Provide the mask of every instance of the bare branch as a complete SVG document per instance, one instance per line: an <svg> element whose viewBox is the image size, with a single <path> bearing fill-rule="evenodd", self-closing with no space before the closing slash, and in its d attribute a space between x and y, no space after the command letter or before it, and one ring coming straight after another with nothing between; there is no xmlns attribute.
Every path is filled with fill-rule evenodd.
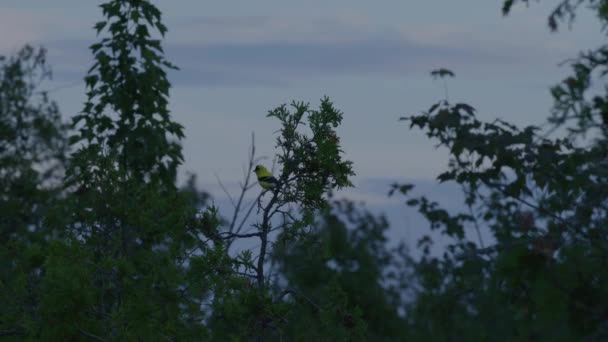
<svg viewBox="0 0 608 342"><path fill-rule="evenodd" d="M270 223L271 216L269 215L272 208L277 201L278 201L280 188L276 187L273 193L273 196L270 201L264 209L262 222L261 229L261 234L260 238L261 240L260 253L258 259L258 272L257 276L259 290L263 291L265 286L264 281L264 264L266 253Z"/></svg>
<svg viewBox="0 0 608 342"><path fill-rule="evenodd" d="M247 170L245 176L245 180L243 184L241 184L241 190L238 201L237 201L229 229L229 232L234 232L234 228L236 224L237 220L246 192L251 188L249 185L252 173L254 168L255 158L255 137L253 132L252 134L252 138L248 164Z"/></svg>
<svg viewBox="0 0 608 342"><path fill-rule="evenodd" d="M457 260L464 260L471 257L479 257L486 254L490 254L496 252L500 249L502 248L506 248L506 246L502 245L493 245L495 246L490 246L488 247L475 249L468 252L466 252L457 256L456 257Z"/></svg>
<svg viewBox="0 0 608 342"><path fill-rule="evenodd" d="M284 202L276 206L276 207L269 215L269 217L273 217L276 213L280 213L284 215L287 213L285 212L280 210L283 206L287 204L288 203Z"/></svg>
<svg viewBox="0 0 608 342"><path fill-rule="evenodd" d="M221 188L224 192L234 207L236 208L236 204L234 200L226 188L217 174L218 173L214 173L215 176Z"/></svg>
<svg viewBox="0 0 608 342"><path fill-rule="evenodd" d="M220 235L225 234L224 236L220 236L221 239L227 239L242 238L246 238L262 236L260 232L251 233L247 234L240 234L227 232L220 233Z"/></svg>
<svg viewBox="0 0 608 342"><path fill-rule="evenodd" d="M254 279L257 279L257 275L238 271L234 271L235 274L243 276Z"/></svg>
<svg viewBox="0 0 608 342"><path fill-rule="evenodd" d="M497 244L483 248L478 248L471 250L463 252L465 253L460 254L455 257L456 260L463 260L474 257L479 257L484 255L491 254L496 252L507 251L513 248L530 244L532 242L536 241L540 236L529 236L529 238L510 242Z"/></svg>
<svg viewBox="0 0 608 342"><path fill-rule="evenodd" d="M260 193L256 199L251 204L245 215L243 217L235 232L239 234L246 221L255 207L256 203L258 202L261 197L262 193Z"/></svg>
<svg viewBox="0 0 608 342"><path fill-rule="evenodd" d="M315 302L308 297L301 293L296 291L293 289L285 289L279 297L279 300L282 300L286 295L291 294L295 297L299 297L303 299L311 305L316 311L320 311L321 309Z"/></svg>
<svg viewBox="0 0 608 342"><path fill-rule="evenodd" d="M235 238L237 238L246 222L250 216L257 201L259 201L261 194L249 206L239 221L239 215L242 210L245 198L245 194L255 186L255 183L251 184L251 179L254 168L259 158L256 158L255 137L254 133L251 134L251 144L248 161L247 168L244 175L244 183L241 183L241 189L239 197L236 203L234 211L228 230L229 233L238 235L227 238L227 249L229 249ZM236 224L238 220L240 223Z"/></svg>
<svg viewBox="0 0 608 342"><path fill-rule="evenodd" d="M481 235L481 231L477 217L474 213L473 209L472 204L467 201L467 205L469 213L473 221L474 225L477 235L479 243L481 248L485 248L483 240ZM462 185L462 189L466 194L468 192L465 186L466 185Z"/></svg>
<svg viewBox="0 0 608 342"><path fill-rule="evenodd" d="M0 330L0 336L4 336L19 335L23 335L23 330L17 329L13 329L9 330Z"/></svg>

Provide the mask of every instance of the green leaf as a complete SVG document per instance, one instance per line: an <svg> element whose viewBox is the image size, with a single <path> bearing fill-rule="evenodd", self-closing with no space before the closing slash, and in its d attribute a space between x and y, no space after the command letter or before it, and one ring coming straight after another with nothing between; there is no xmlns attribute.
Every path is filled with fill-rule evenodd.
<svg viewBox="0 0 608 342"><path fill-rule="evenodd" d="M105 21L100 21L95 24L94 29L95 29L97 34L98 34L104 29L107 24L107 22ZM93 53L95 50L92 45L91 48L94 49ZM96 43L95 45L97 45Z"/></svg>

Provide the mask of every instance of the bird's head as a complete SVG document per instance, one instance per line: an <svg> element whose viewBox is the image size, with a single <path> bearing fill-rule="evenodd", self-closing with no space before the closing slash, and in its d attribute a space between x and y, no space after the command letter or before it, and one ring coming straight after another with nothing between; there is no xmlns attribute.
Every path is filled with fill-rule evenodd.
<svg viewBox="0 0 608 342"><path fill-rule="evenodd" d="M263 173L267 173L268 171L265 167L261 165L257 165L254 170L255 173L258 174Z"/></svg>

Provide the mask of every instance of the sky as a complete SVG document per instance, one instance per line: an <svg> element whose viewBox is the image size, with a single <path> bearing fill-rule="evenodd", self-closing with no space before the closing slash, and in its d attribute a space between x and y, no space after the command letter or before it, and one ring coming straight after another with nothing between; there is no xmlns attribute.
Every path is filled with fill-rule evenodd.
<svg viewBox="0 0 608 342"><path fill-rule="evenodd" d="M410 130L407 123L398 121L399 117L419 113L444 96L443 84L430 78L430 70L445 67L455 72L456 78L448 80L449 98L451 102L466 102L478 109L478 116L485 120L504 119L519 125L543 124L552 106L548 88L568 73L567 67L557 65L582 50L599 46L603 38L597 20L583 10L571 30L566 27L552 34L545 23L556 0L517 6L507 18L501 15L501 1L473 0L448 1L430 0L332 0L281 1L277 0L232 0L209 2L194 0L164 1L156 0L168 30L164 44L166 56L181 69L168 75L172 85L170 107L174 119L185 126L186 138L183 142L185 161L180 174L196 173L201 187L209 191L219 203L228 203L215 178L218 176L233 194L242 178L252 134L255 133L257 153L271 163L278 124L265 116L269 110L293 100L310 102L314 108L326 94L344 114L343 124L338 130L346 157L354 162L355 188L342 194L387 214L395 226L406 227L393 232L395 237L413 240L423 232L417 228L421 221L414 213L403 209L402 198L388 198L386 194L392 182L411 182L448 207L458 208L458 188L437 186L435 178L447 165L447 152L439 149L422 132ZM98 1L56 0L0 0L0 55L11 55L26 43L45 46L48 50L48 60L54 71L54 79L42 85L58 103L66 119L80 111L85 98L82 78L93 62L88 47L97 40L92 25L102 19Z"/></svg>

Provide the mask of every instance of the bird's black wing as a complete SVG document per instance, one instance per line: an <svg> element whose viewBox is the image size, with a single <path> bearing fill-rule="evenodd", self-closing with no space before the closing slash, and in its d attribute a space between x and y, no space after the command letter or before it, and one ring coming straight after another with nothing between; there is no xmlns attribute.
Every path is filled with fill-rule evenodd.
<svg viewBox="0 0 608 342"><path fill-rule="evenodd" d="M274 176L263 176L258 178L258 181L261 181L273 184L278 185L279 182L278 181Z"/></svg>

